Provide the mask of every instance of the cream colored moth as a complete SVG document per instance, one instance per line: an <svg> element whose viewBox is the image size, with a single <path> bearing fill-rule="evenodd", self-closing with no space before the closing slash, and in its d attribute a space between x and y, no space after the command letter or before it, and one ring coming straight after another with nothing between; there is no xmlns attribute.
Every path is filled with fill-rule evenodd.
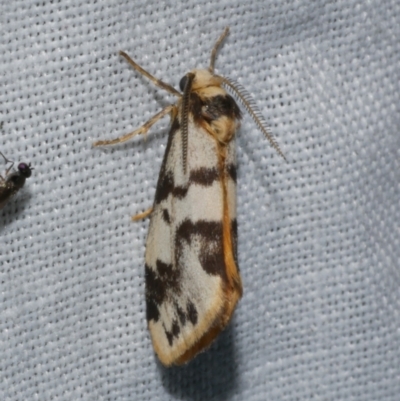
<svg viewBox="0 0 400 401"><path fill-rule="evenodd" d="M242 295L242 285L237 259L236 180L236 162L235 135L240 125L241 112L233 97L226 92L225 87L241 102L277 152L284 158L280 148L267 130L264 119L247 92L241 86L230 79L214 74L214 66L217 49L229 32L227 27L213 47L209 69L195 69L185 75L180 82L181 92L151 75L137 64L124 52L119 52L133 68L149 79L156 85L177 97L177 102L164 108L138 129L120 138L95 142L95 146L118 144L146 132L159 120L169 113L171 122L167 145L158 180L153 207L146 212L136 216L132 220L151 216L146 246L145 267L147 321L154 349L160 360L165 366L185 364L208 347L229 322L237 303Z"/></svg>

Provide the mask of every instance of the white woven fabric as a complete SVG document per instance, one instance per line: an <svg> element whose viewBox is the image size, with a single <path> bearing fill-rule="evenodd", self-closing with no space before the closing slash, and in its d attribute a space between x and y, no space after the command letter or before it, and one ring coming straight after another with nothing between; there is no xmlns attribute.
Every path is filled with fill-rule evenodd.
<svg viewBox="0 0 400 401"><path fill-rule="evenodd" d="M400 43L400 4L397 0L292 2L223 0L175 2L171 1L33 1L2 2L0 6L1 41L0 90L1 151L11 160L30 162L35 169L23 190L0 213L0 400L247 400L398 400L400 392L400 228L400 134ZM164 369L155 359L146 326L144 295L144 246L148 222L132 223L129 217L150 207L167 138L168 120L164 118L146 138L104 150L90 147L95 140L115 138L133 130L174 99L142 77L117 55L123 49L148 71L177 87L181 77L190 69L207 66L213 43L228 24L232 32L218 53L216 71L239 81L255 98L289 162L285 163L274 151L249 117L245 117L237 140L239 168L238 187L239 259L245 292L229 328L208 351L183 368Z"/></svg>

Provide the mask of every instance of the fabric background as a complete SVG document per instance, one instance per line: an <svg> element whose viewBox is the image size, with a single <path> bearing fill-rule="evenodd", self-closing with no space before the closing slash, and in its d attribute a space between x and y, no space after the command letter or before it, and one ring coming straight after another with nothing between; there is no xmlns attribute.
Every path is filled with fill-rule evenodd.
<svg viewBox="0 0 400 401"><path fill-rule="evenodd" d="M1 1L0 121L5 123L1 132L0 149L11 160L30 162L35 169L23 190L0 213L0 400L399 400L400 388L400 228L399 86L400 78L400 3L396 1L236 1L66 1L25 1ZM255 98L289 163L284 163L247 115L237 138L239 171L238 189L239 259L245 291L231 325L211 348L185 367L164 369L154 356L145 321L144 284L144 249L148 221L132 224L129 217L150 207L167 138L168 118L158 123L147 136L113 148L93 149L94 140L115 138L133 130L174 99L132 70L117 52L123 49L152 74L176 86L189 69L208 66L211 48L227 24L232 31L219 52L215 71L239 81Z"/></svg>

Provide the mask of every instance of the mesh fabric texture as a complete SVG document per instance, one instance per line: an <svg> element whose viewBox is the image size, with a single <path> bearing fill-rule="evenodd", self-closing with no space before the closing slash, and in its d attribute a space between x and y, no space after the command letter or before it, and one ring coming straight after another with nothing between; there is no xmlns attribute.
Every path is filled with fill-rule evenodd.
<svg viewBox="0 0 400 401"><path fill-rule="evenodd" d="M0 400L336 400L399 400L400 388L400 228L400 135L399 92L400 72L400 3L396 1L225 1L92 1L73 0L48 2L17 1L1 3L0 119L3 123L0 149L10 160L30 162L35 169L21 192L0 211ZM147 136L113 148L91 148L94 140L115 138L133 130L174 99L134 71L117 53L124 49L144 68L177 88L180 79L188 70L207 66L213 44L227 24L232 30L219 52L215 71L239 81L253 96L289 162L283 162L247 115L237 136L239 261L245 291L231 324L211 348L185 367L165 369L156 361L146 327L144 295L144 249L148 220L133 224L129 217L150 207L167 138L168 118L161 120Z"/></svg>

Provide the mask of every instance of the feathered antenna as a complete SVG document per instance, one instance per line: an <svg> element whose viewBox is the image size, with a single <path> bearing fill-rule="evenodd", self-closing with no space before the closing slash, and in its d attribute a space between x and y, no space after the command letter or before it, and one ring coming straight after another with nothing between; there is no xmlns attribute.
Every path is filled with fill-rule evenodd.
<svg viewBox="0 0 400 401"><path fill-rule="evenodd" d="M185 82L182 99L182 104L181 109L180 118L182 141L183 170L185 175L187 168L187 161L188 139L188 132L190 101L190 97L191 89L194 78L194 73L189 73L184 77L187 78L183 81Z"/></svg>
<svg viewBox="0 0 400 401"><path fill-rule="evenodd" d="M272 135L268 130L268 126L265 120L253 99L251 96L243 86L229 78L218 76L222 81L225 86L232 91L234 95L240 102L245 108L252 118L258 127L264 134L269 141L271 145L283 159L287 162L287 160L280 148L278 144Z"/></svg>

